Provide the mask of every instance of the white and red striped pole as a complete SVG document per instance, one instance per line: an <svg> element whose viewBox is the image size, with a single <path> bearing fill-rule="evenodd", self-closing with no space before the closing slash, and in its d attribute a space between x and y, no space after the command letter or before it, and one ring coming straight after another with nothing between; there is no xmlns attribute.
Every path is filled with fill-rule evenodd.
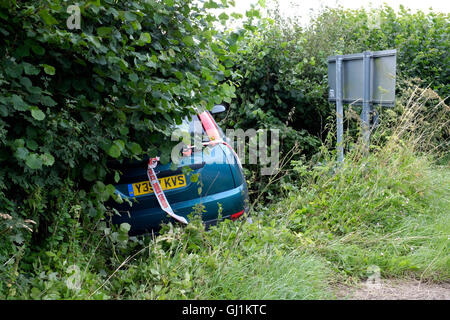
<svg viewBox="0 0 450 320"><path fill-rule="evenodd" d="M156 158L149 158L148 169L147 174L155 195L162 210L172 217L178 221L188 225L188 221L184 217L176 215L170 205L162 189L158 179L154 170L155 169L160 158L156 157Z"/></svg>

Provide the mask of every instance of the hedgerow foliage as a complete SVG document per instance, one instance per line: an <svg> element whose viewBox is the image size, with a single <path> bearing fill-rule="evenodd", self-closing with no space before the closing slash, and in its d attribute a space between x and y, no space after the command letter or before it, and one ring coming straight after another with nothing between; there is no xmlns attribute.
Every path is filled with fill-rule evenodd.
<svg viewBox="0 0 450 320"><path fill-rule="evenodd" d="M81 29L68 29L67 21L74 12L67 12L70 1L43 0L39 1L1 1L0 12L0 210L5 215L0 233L16 243L23 243L22 231L28 234L25 228L13 228L28 218L38 223L35 234L43 236L62 218L59 210L69 190L86 190L79 193L82 214L87 217L101 218L106 210L102 203L113 193L114 187L103 183L108 173L107 159L122 160L160 153L162 161L167 163L171 149L165 141L170 140L171 127L198 106L209 107L224 100L228 101L234 96L232 87L223 79L230 74L227 52L220 50L222 44L213 26L215 16L206 12L205 8L216 8L226 6L226 0L218 4L211 0L203 4L190 0L136 1L78 1L81 17ZM26 227L33 226L27 219Z"/></svg>
<svg viewBox="0 0 450 320"><path fill-rule="evenodd" d="M232 101L228 115L224 122L224 127L253 128L279 128L282 140L281 146L282 157L288 155L297 144L303 155L310 156L317 152L320 140L325 138L334 120L334 105L328 102L327 57L333 55L392 49L397 49L397 96L402 92L401 79L420 78L423 86L429 86L445 98L450 94L449 44L450 27L448 14L431 12L426 14L421 11L414 13L402 7L398 12L386 5L378 9L368 10L364 9L348 10L341 7L335 8L326 8L315 14L307 26L302 25L300 19L283 17L278 9L268 10L267 17L257 19L251 14L247 14L248 20L244 27L248 31L241 34L240 46L229 47L230 52L234 52L236 72L240 77L232 79L237 83L236 98ZM258 176L258 170L253 170L247 174L255 175L256 179L250 187L257 190L263 189L268 182L268 178ZM287 174L281 181L288 182L291 175ZM235 37L234 33L229 37Z"/></svg>
<svg viewBox="0 0 450 320"><path fill-rule="evenodd" d="M414 13L402 7L397 13L387 5L378 9L368 10L363 9L349 10L342 8L326 8L315 15L305 28L295 17L290 19L282 16L278 10L269 10L268 17L245 25L249 32L244 34L240 46L235 49L236 67L242 78L238 79L237 98L233 100L227 124L244 128L276 126L285 128L285 151L291 149L293 140L297 140L306 152L313 152L317 150L314 140L301 138L300 132L306 132L314 136L323 136L328 117L333 114L334 106L328 103L327 57L333 55L392 49L397 49L397 77L402 79L421 78L424 86L429 86L445 98L450 94L450 57L449 53L450 33L449 14L430 12L426 14L420 11Z"/></svg>

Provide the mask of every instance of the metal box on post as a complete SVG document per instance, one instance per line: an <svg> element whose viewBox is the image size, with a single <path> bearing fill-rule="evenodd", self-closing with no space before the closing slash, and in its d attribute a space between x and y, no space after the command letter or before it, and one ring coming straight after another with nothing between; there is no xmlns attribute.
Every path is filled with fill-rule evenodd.
<svg viewBox="0 0 450 320"><path fill-rule="evenodd" d="M370 119L369 115L374 105L393 106L395 102L396 60L396 49L392 50L380 51L373 52L367 51L363 53L346 55L330 56L328 60L329 102L336 102L337 122L337 129L338 157L339 161L343 161L343 106L344 103L348 104L363 105L363 110L361 116L364 140L368 149L370 137Z"/></svg>

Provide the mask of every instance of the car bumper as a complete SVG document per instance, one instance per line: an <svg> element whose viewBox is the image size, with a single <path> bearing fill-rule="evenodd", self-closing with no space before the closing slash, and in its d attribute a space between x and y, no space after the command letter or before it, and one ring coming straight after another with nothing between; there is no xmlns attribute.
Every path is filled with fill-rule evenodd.
<svg viewBox="0 0 450 320"><path fill-rule="evenodd" d="M191 200L174 203L170 204L175 214L182 216L189 220L188 215L194 212L194 205L203 204L205 212L202 213L202 219L207 226L217 223L220 205L221 209L221 217L228 218L244 209L247 213L248 205L248 194L246 185L245 183L233 189ZM112 222L115 224L128 223L132 226L129 233L131 236L159 230L161 223L166 223L174 220L158 207L135 210L131 206L128 212L121 212L121 216L115 215Z"/></svg>

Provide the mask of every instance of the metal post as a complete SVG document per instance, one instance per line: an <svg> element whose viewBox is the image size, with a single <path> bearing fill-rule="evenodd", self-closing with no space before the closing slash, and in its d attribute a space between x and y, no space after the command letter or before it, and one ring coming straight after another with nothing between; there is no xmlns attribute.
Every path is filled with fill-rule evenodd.
<svg viewBox="0 0 450 320"><path fill-rule="evenodd" d="M363 141L365 150L368 151L369 147L370 139L370 117L371 105L370 101L371 89L371 79L370 68L371 58L373 54L369 51L363 52L363 63L364 81L363 88L364 86L363 99L363 108L361 116L362 127L363 137Z"/></svg>
<svg viewBox="0 0 450 320"><path fill-rule="evenodd" d="M337 158L339 162L343 162L344 158L343 141L343 105L342 74L342 56L338 55L336 59L336 106L337 128Z"/></svg>

